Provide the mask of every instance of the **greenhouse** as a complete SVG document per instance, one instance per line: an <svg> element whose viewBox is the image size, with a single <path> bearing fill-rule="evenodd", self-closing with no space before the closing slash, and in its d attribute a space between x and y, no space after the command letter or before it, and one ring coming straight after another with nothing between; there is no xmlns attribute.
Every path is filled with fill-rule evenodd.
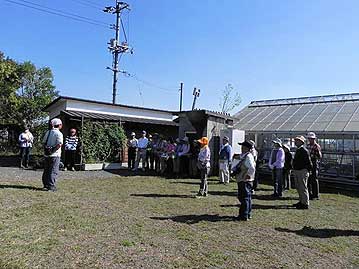
<svg viewBox="0 0 359 269"><path fill-rule="evenodd" d="M315 132L318 138L317 141L321 146L323 155L320 168L320 178L323 179L349 183L359 182L359 93L308 97L257 101L253 101L234 116L238 119L234 127L246 131L246 137L255 141L260 153L260 158L262 162L261 168L265 170L271 149L273 138L278 137L282 139L283 143L288 143L293 147L291 151L295 152L294 141L294 137L298 135L305 135L309 132Z"/></svg>

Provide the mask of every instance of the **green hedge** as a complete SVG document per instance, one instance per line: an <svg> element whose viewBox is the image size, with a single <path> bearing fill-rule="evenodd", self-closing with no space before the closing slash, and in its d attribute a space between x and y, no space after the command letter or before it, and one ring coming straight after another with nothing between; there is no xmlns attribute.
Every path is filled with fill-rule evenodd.
<svg viewBox="0 0 359 269"><path fill-rule="evenodd" d="M119 160L119 153L126 142L126 138L125 133L122 127L115 123L103 122L99 122L85 121L83 127L81 137L83 149L83 156L85 164L86 163L111 162L115 162Z"/></svg>

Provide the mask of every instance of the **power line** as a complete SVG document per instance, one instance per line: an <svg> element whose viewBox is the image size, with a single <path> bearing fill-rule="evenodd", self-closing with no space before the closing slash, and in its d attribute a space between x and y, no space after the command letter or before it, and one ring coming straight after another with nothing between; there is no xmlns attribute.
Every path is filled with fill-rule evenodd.
<svg viewBox="0 0 359 269"><path fill-rule="evenodd" d="M98 10L100 9L101 11L103 7L98 5L95 3L88 1L77 0L73 0L71 1L76 2L84 6L90 7Z"/></svg>
<svg viewBox="0 0 359 269"><path fill-rule="evenodd" d="M81 16L69 13L67 13L53 9L45 7L42 8L29 5L15 1L11 0L4 0L7 2L26 7L43 12L50 14L59 16L63 17L77 21L90 24L101 27L109 28L111 27L107 24L103 22L98 21L88 18ZM42 6L37 4L29 2L33 5L40 6ZM45 10L48 9L50 10ZM54 10L56 11L51 11Z"/></svg>
<svg viewBox="0 0 359 269"><path fill-rule="evenodd" d="M178 89L173 89L167 88L160 86L157 85L151 82L146 81L137 77L137 75L134 75L127 73L127 76L131 77L137 81L142 83L150 87L159 89L167 92L176 93L178 92Z"/></svg>
<svg viewBox="0 0 359 269"><path fill-rule="evenodd" d="M109 24L105 22L93 19L86 17L71 13L56 9L52 8L36 3L30 1L22 0L20 1L23 2L36 6L47 9L52 11L61 13L67 15L75 17L86 20L101 24L106 25L104 26L109 26Z"/></svg>

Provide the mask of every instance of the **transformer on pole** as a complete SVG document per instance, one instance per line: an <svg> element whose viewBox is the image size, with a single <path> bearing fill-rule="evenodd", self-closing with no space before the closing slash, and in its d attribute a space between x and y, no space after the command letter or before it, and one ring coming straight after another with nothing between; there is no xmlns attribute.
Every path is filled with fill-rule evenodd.
<svg viewBox="0 0 359 269"><path fill-rule="evenodd" d="M116 24L112 25L115 32L115 38L112 38L108 44L108 48L113 55L113 59L112 68L108 67L113 73L113 96L112 103L114 104L116 103L117 89L117 80L118 80L117 76L118 72L121 72L118 67L119 63L119 55L128 52L133 53L133 49L129 47L127 40L126 33L124 33L125 41L120 42L120 26L122 26L124 32L124 29L121 20L121 12L126 9L130 10L129 9L129 5L124 2L116 0L116 6L107 6L102 10L107 13L116 14Z"/></svg>

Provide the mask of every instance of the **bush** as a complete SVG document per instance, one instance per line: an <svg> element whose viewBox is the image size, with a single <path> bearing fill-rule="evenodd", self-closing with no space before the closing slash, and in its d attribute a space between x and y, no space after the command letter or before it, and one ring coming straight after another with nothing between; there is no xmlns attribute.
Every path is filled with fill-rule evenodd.
<svg viewBox="0 0 359 269"><path fill-rule="evenodd" d="M87 163L110 162L114 162L119 160L119 153L124 145L125 145L126 139L125 133L122 127L115 123L103 122L99 122L85 121L83 127L81 139L82 139L83 153L84 162Z"/></svg>

